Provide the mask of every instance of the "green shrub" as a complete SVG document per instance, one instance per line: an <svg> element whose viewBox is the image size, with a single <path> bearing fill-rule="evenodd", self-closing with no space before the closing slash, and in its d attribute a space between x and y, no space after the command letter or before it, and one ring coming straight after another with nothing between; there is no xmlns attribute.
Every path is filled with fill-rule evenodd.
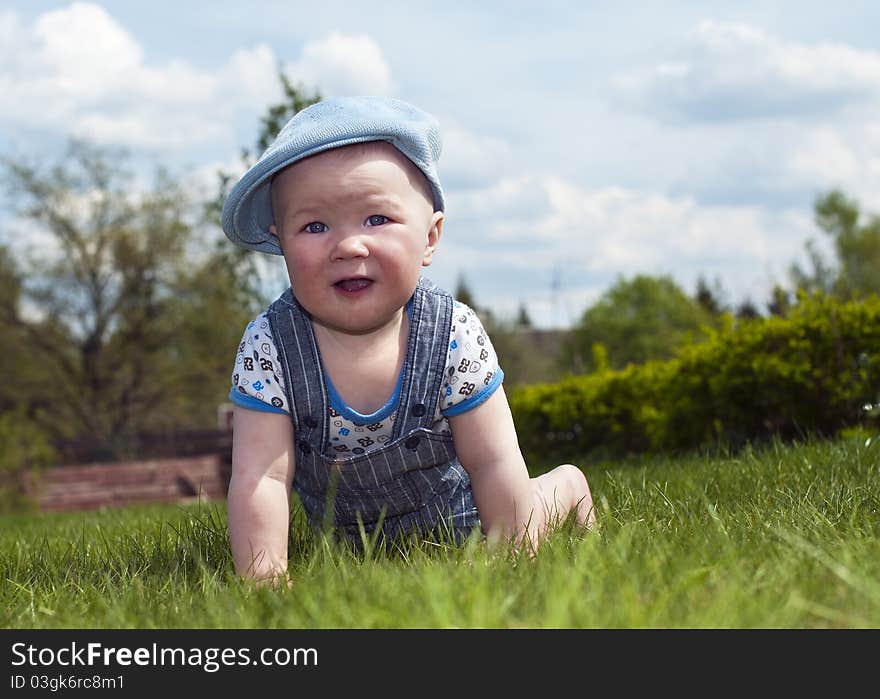
<svg viewBox="0 0 880 699"><path fill-rule="evenodd" d="M601 456L702 449L720 446L733 447L775 436L785 439L833 434L843 428L864 422L880 396L880 298L873 296L858 302L842 302L826 295L803 296L787 318L754 319L734 325L731 318L721 329L707 330L708 340L681 349L673 360L654 361L567 379L557 383L528 386L512 390L510 400L521 443L527 455L540 457L590 453Z"/></svg>
<svg viewBox="0 0 880 699"><path fill-rule="evenodd" d="M0 413L0 512L25 508L30 505L26 496L22 481L25 471L29 470L33 479L37 479L39 471L55 462L56 454L50 443L46 433L30 420L22 408Z"/></svg>

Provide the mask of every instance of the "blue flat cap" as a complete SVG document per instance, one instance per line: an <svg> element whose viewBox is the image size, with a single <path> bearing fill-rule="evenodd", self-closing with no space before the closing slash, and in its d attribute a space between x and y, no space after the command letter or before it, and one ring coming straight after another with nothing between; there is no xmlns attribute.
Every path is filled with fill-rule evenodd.
<svg viewBox="0 0 880 699"><path fill-rule="evenodd" d="M330 98L301 110L289 121L259 159L242 177L232 189L224 204L221 221L223 230L229 239L244 248L277 255L283 254L277 239L268 231L273 219L270 196L271 179L277 172L302 159L333 148L371 141L388 141L400 151L422 171L432 188L435 210L444 211L445 202L436 167L442 147L438 124L432 116L408 103L393 98L373 96Z"/></svg>

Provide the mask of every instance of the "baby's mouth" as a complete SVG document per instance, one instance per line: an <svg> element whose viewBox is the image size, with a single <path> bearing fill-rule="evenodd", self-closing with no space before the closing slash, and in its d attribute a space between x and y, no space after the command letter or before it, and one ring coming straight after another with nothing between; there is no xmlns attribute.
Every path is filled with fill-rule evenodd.
<svg viewBox="0 0 880 699"><path fill-rule="evenodd" d="M341 280L335 283L334 286L348 293L352 293L364 290L374 282L370 279L366 278L351 278Z"/></svg>

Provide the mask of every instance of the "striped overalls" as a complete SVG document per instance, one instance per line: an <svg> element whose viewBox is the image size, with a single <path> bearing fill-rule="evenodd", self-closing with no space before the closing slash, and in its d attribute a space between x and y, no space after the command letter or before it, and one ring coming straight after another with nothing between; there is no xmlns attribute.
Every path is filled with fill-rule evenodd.
<svg viewBox="0 0 880 699"><path fill-rule="evenodd" d="M349 537L359 538L359 518L368 534L380 526L387 540L415 531L426 533L440 527L460 542L480 523L468 475L456 458L451 435L431 432L446 361L452 318L452 297L422 277L412 297L408 346L402 369L402 382L393 435L386 444L362 454L341 459L331 448L329 438L329 409L328 396L310 319L289 289L269 307L267 314L282 365L293 426L296 455L294 485L313 529L328 526Z"/></svg>

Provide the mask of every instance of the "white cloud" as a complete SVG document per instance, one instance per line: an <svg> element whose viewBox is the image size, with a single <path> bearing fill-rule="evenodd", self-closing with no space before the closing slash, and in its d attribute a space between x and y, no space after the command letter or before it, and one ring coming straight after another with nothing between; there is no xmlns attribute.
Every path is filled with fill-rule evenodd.
<svg viewBox="0 0 880 699"><path fill-rule="evenodd" d="M377 43L367 35L351 36L333 32L327 37L307 42L303 47L300 59L285 65L285 72L295 83L300 82L308 88L321 90L322 95L331 96L362 94L388 95L395 91L390 69Z"/></svg>
<svg viewBox="0 0 880 699"><path fill-rule="evenodd" d="M809 207L815 192L833 186L849 186L863 177L866 161L872 151L860 143L859 129L839 122L831 126L815 126L808 124L766 124L758 128L737 128L733 126L719 128L713 139L711 134L687 132L669 146L653 160L667 166L667 178L656 177L657 187L669 192L692 194L703 203L750 203L776 207L799 205Z"/></svg>
<svg viewBox="0 0 880 699"><path fill-rule="evenodd" d="M105 10L97 5L77 2L65 9L48 12L38 18L31 33L35 43L35 63L47 69L46 80L63 93L77 95L80 99L89 100L102 97L109 91L124 87L126 79L139 70L143 60L142 49L133 37L109 16Z"/></svg>
<svg viewBox="0 0 880 699"><path fill-rule="evenodd" d="M480 301L504 309L516 303L509 290L515 287L528 303L542 304L545 309L550 302L549 285L554 275L562 274L566 283L553 298L566 300L567 314L544 323L550 325L569 322L618 276L672 274L687 291L692 291L698 274L721 279L738 300L749 294L758 302L766 299L773 282L786 282L787 267L802 256L805 239L816 234L810 216L790 211L772 213L755 206L701 206L691 197L675 197L619 187L586 188L554 176L530 175L504 179L486 188L453 195L439 262L447 252L470 279L480 279Z"/></svg>
<svg viewBox="0 0 880 699"><path fill-rule="evenodd" d="M854 152L834 128L820 127L807 133L800 147L789 154L786 168L792 177L812 183L817 181L834 182L854 182L860 175L861 165Z"/></svg>
<svg viewBox="0 0 880 699"><path fill-rule="evenodd" d="M871 202L874 212L880 214L880 121L865 125L864 134L864 146L869 153L866 169L868 177L874 184L873 191L873 196L868 195L867 197Z"/></svg>
<svg viewBox="0 0 880 699"><path fill-rule="evenodd" d="M77 1L67 7L43 13L31 25L24 25L14 13L0 13L0 122L84 137L99 143L168 150L219 144L223 150L238 149L234 128L243 113L257 114L267 105L281 99L277 57L270 47L263 45L235 50L226 62L215 69L201 70L185 60L173 60L158 65L150 64L139 41L100 5ZM294 80L312 81L328 92L359 92L388 93L394 89L390 71L377 44L365 36L354 37L333 34L305 45L300 59L290 65Z"/></svg>
<svg viewBox="0 0 880 699"><path fill-rule="evenodd" d="M455 123L454 119L441 118L443 139L443 152L439 165L443 182L454 188L463 187L484 186L503 175L509 168L512 158L512 151L508 143L497 137L477 135Z"/></svg>
<svg viewBox="0 0 880 699"><path fill-rule="evenodd" d="M840 43L804 44L785 40L750 25L705 21L697 26L674 52L655 66L645 67L615 76L613 83L619 98L646 111L677 120L700 121L722 121L758 117L797 116L832 112L846 105L880 100L880 52L859 50Z"/></svg>
<svg viewBox="0 0 880 699"><path fill-rule="evenodd" d="M85 137L100 143L167 149L215 142L232 143L230 120L236 108L254 104L264 104L279 95L275 58L270 48L263 46L237 52L216 71L202 71L183 61L172 61L160 66L146 65L142 48L135 38L102 8L93 4L76 2L66 8L44 13L30 26L23 26L12 13L0 18L0 120Z"/></svg>
<svg viewBox="0 0 880 699"><path fill-rule="evenodd" d="M259 45L250 49L239 49L232 56L223 70L221 81L223 89L234 91L241 102L255 102L260 105L270 99L276 99L280 96L277 73L277 59L272 49L266 45Z"/></svg>
<svg viewBox="0 0 880 699"><path fill-rule="evenodd" d="M835 188L841 189L857 199L868 209L880 211L880 172L876 166L880 155L880 140L871 137L872 126L859 119L836 119L820 125L809 122L765 124L761 128L739 129L731 125L723 137L717 135L716 144L708 143L684 154L688 166L681 171L675 190L693 192L702 201L748 202L773 207L795 206L808 211L817 195Z"/></svg>
<svg viewBox="0 0 880 699"><path fill-rule="evenodd" d="M701 206L691 197L674 198L655 193L612 187L588 189L552 176L535 176L503 180L488 189L473 191L463 198L464 209L481 208L491 222L485 232L485 239L495 244L503 242L517 254L517 241L540 241L543 249L534 251L538 258L564 255L570 260L578 259L585 270L613 269L623 273L634 273L651 269L659 270L667 259L728 261L735 258L765 258L781 250L773 242L768 225L771 215L756 207ZM543 202L529 213L523 202Z"/></svg>

